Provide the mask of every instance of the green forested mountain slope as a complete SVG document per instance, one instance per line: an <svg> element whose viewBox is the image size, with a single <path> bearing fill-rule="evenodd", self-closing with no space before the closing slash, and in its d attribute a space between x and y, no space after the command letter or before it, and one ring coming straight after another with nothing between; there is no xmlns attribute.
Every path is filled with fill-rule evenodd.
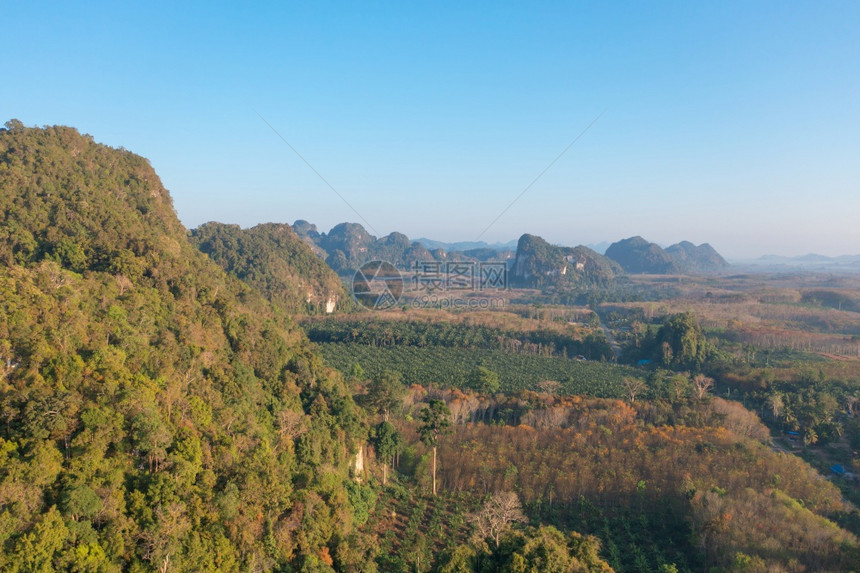
<svg viewBox="0 0 860 573"><path fill-rule="evenodd" d="M626 272L635 274L642 273L648 274L705 273L714 273L720 271L730 266L713 247L706 243L697 246L687 240L670 246L664 249L655 243L651 243L639 236L635 236L612 243L606 250L606 256L621 265Z"/></svg>
<svg viewBox="0 0 860 573"><path fill-rule="evenodd" d="M688 272L698 272L711 273L719 271L728 267L728 263L710 244L706 243L697 246L688 241L683 241L665 248L665 252L675 260L683 271Z"/></svg>
<svg viewBox="0 0 860 573"><path fill-rule="evenodd" d="M192 245L172 208L171 199L145 158L101 145L67 127L30 129L12 121L0 133L0 571L222 571L286 569L328 570L362 562L361 542L352 531L347 466L363 432L359 414L339 377L324 367L283 311L218 267Z"/></svg>
<svg viewBox="0 0 860 573"><path fill-rule="evenodd" d="M191 236L199 248L229 273L253 286L269 299L294 312L331 312L338 303L345 304L348 298L339 277L320 259L315 255L308 244L299 237L290 225L272 223L259 225L248 229L242 229L238 226L219 223L208 223L192 231Z"/></svg>
<svg viewBox="0 0 860 573"><path fill-rule="evenodd" d="M681 268L678 262L658 245L647 241L638 235L612 243L607 249L605 255L622 266L627 273L671 274L680 272Z"/></svg>

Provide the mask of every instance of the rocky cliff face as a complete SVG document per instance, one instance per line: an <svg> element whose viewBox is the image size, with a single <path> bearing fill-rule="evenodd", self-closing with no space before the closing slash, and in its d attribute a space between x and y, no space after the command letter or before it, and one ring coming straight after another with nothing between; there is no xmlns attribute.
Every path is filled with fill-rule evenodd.
<svg viewBox="0 0 860 573"><path fill-rule="evenodd" d="M532 287L559 286L590 286L609 285L623 270L615 263L585 246L565 247L551 245L541 238L533 235L525 234L519 239L517 250L510 277L512 286Z"/></svg>

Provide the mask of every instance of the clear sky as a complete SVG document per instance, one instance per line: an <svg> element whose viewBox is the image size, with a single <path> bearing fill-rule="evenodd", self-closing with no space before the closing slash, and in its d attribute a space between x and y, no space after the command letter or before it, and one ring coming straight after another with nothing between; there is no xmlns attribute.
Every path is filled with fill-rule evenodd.
<svg viewBox="0 0 860 573"><path fill-rule="evenodd" d="M28 125L69 124L109 145L125 147L149 158L173 196L178 215L189 228L211 220L242 224L307 219L324 231L341 221L363 222L258 116L262 116L350 203L378 236L394 231L441 240L474 240L598 115L600 119L480 238L507 242L527 231L563 245L612 241L638 234L664 245L678 241L709 242L728 258L815 252L828 255L860 253L860 2L699 2L268 2L223 4L216 2L0 2L2 68L0 123L16 117Z"/></svg>

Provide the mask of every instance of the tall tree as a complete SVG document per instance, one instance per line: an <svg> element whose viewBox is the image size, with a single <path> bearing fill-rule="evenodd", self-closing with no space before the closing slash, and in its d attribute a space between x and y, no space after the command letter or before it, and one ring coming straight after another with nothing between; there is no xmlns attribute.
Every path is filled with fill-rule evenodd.
<svg viewBox="0 0 860 573"><path fill-rule="evenodd" d="M401 407L406 390L401 381L401 374L398 372L386 370L382 375L371 380L367 387L366 402L372 411L382 415L383 421L389 421L390 414Z"/></svg>
<svg viewBox="0 0 860 573"><path fill-rule="evenodd" d="M401 437L394 425L387 421L383 421L374 428L373 439L372 441L378 457L382 463L383 469L383 485L387 485L387 466L393 462L394 456L401 442Z"/></svg>
<svg viewBox="0 0 860 573"><path fill-rule="evenodd" d="M690 381L688 375L683 373L676 373L668 380L668 389L671 399L675 402L680 402L683 397L687 395L690 387Z"/></svg>
<svg viewBox="0 0 860 573"><path fill-rule="evenodd" d="M669 316L658 332L656 339L660 352L655 358L660 359L664 366L695 370L700 370L707 359L709 351L708 342L696 317L692 313L688 312Z"/></svg>
<svg viewBox="0 0 860 573"><path fill-rule="evenodd" d="M427 446L432 448L433 453L432 476L432 490L434 497L437 492L436 481L437 459L437 449L439 437L450 432L451 422L451 414L449 409L443 401L434 399L429 402L427 406L420 411L419 416L421 423L418 430L422 442Z"/></svg>
<svg viewBox="0 0 860 573"><path fill-rule="evenodd" d="M780 392L774 392L769 395L765 401L765 405L770 411L774 421L778 420L785 406L783 396Z"/></svg>

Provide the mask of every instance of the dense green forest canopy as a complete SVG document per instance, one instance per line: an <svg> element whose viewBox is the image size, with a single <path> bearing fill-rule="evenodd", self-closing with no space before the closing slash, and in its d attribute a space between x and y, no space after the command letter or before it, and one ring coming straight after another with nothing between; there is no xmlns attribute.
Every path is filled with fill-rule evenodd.
<svg viewBox="0 0 860 573"><path fill-rule="evenodd" d="M353 551L352 507L347 487L350 460L364 434L362 417L338 375L323 366L283 310L223 271L192 246L174 212L169 196L146 160L127 151L108 148L67 127L28 128L12 122L0 135L0 376L0 569L6 571L142 571L146 570L229 571L299 567L328 569L364 559Z"/></svg>

